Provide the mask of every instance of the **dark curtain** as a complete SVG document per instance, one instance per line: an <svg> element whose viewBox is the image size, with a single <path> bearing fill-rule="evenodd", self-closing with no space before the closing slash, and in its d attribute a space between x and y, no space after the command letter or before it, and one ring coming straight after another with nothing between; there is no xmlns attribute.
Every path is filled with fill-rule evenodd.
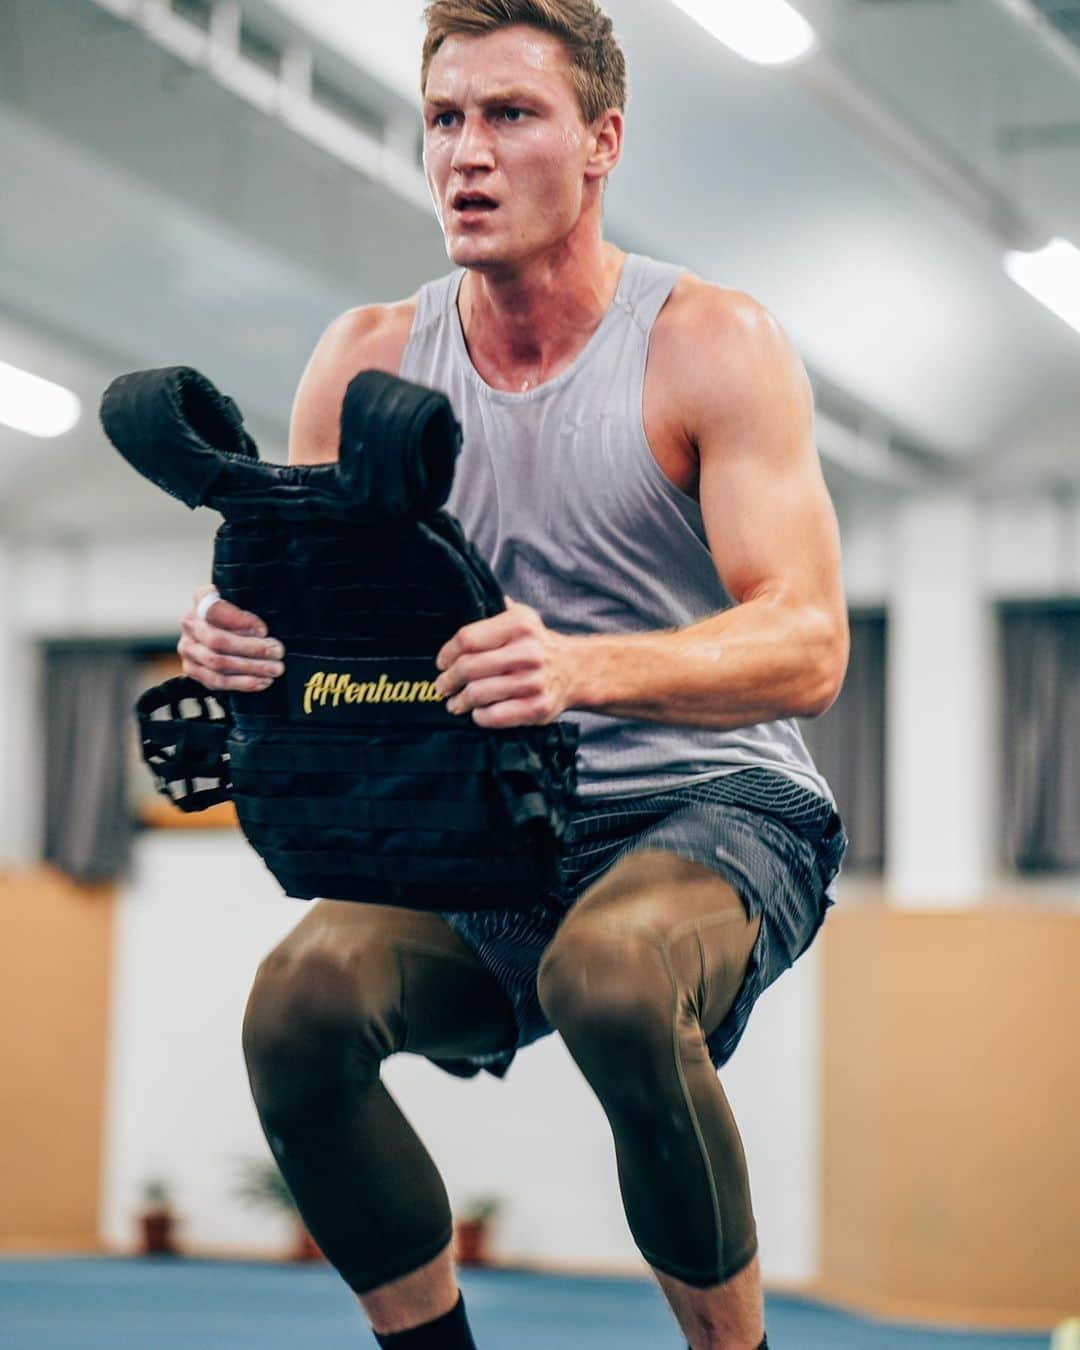
<svg viewBox="0 0 1080 1350"><path fill-rule="evenodd" d="M1001 611L1004 660L1001 738L1005 861L1020 870L1063 870L1080 868L1080 607L1012 607Z"/></svg>
<svg viewBox="0 0 1080 1350"><path fill-rule="evenodd" d="M804 737L816 764L832 789L850 841L844 868L883 869L885 852L885 740L886 619L883 613L851 614L851 657L844 685L835 705L822 717L800 723Z"/></svg>
<svg viewBox="0 0 1080 1350"><path fill-rule="evenodd" d="M122 871L129 854L131 827L126 794L126 727L130 714L134 659L128 649L46 648L44 665L45 743L45 797L44 858L78 881L91 882L113 879Z"/></svg>

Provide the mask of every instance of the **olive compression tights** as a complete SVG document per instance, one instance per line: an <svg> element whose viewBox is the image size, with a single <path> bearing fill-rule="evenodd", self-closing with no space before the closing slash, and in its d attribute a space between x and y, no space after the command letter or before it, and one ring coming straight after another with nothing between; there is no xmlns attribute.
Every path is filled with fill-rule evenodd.
<svg viewBox="0 0 1080 1350"><path fill-rule="evenodd" d="M517 1031L508 998L470 950L439 916L396 908L325 900L317 903L260 967L244 1019L244 1047L253 1094L269 1144L313 1237L352 1289L363 1294L433 1260L451 1239L451 1215L443 1182L425 1148L380 1079L380 1062L399 1050L449 1060L511 1048ZM622 1196L632 1233L645 1258L659 1271L700 1289L724 1282L746 1266L758 1250L745 1158L736 1125L704 1040L717 1027L737 996L761 920L750 920L731 886L700 864L655 851L633 853L616 865L575 905L546 952L537 979L542 1006L602 1104L613 1131Z"/></svg>

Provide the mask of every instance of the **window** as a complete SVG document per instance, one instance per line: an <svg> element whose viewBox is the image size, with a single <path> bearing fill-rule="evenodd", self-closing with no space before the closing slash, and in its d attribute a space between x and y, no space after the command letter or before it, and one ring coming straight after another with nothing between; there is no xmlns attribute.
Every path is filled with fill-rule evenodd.
<svg viewBox="0 0 1080 1350"><path fill-rule="evenodd" d="M886 617L883 611L875 610L850 614L851 656L844 686L834 706L821 718L801 722L804 738L817 766L831 787L850 842L844 865L845 871L861 870L880 873L885 860L885 762L886 740L885 701L886 659Z"/></svg>
<svg viewBox="0 0 1080 1350"><path fill-rule="evenodd" d="M1065 601L1039 604L1009 603L1001 606L1002 657L1001 740L1002 817L1005 861L1021 872L1058 872L1080 869L1080 603Z"/></svg>

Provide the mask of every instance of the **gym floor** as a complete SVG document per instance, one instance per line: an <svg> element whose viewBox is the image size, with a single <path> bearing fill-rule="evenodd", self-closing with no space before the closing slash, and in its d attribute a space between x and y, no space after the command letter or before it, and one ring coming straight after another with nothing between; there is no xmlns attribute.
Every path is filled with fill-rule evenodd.
<svg viewBox="0 0 1080 1350"><path fill-rule="evenodd" d="M0 1339L6 1350L117 1350L118 1346L171 1350L293 1350L299 1346L318 1346L320 1350L353 1350L365 1342L355 1305L337 1275L325 1267L112 1258L0 1259ZM462 1282L474 1331L483 1350L672 1350L682 1344L658 1294L648 1282L485 1271L463 1273ZM767 1298L768 1339L775 1350L1028 1350L1049 1345L1048 1335L942 1331L860 1318L787 1295Z"/></svg>

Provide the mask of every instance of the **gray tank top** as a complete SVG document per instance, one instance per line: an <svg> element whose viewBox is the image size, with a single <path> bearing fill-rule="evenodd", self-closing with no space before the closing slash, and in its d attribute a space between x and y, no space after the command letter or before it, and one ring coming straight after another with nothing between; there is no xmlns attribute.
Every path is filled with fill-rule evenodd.
<svg viewBox="0 0 1080 1350"><path fill-rule="evenodd" d="M479 376L468 353L456 305L463 270L423 286L400 374L446 393L463 428L463 446L447 508L456 516L508 595L536 609L549 628L568 634L640 633L689 625L734 604L715 571L698 503L671 483L656 461L646 440L642 411L646 360L652 327L681 273L681 268L629 254L612 304L577 359L557 377L523 394L495 390ZM755 767L774 769L831 801L832 794L810 757L795 721L787 719L724 731L609 716L573 708L564 717L580 724L579 793L584 798L637 795Z"/></svg>

